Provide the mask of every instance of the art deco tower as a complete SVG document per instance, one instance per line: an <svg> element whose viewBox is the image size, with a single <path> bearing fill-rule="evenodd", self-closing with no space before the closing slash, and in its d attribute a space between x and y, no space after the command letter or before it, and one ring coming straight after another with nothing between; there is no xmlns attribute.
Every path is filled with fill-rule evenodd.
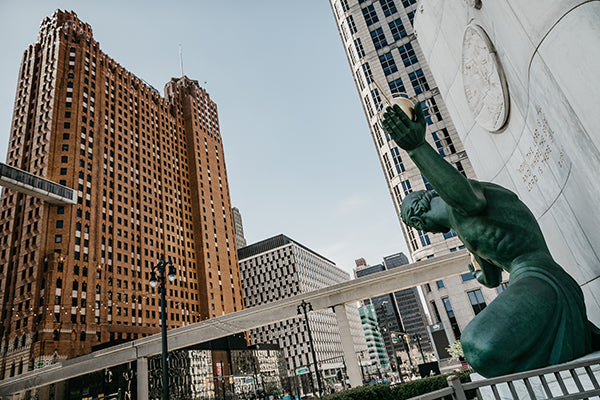
<svg viewBox="0 0 600 400"><path fill-rule="evenodd" d="M2 315L1 347L2 377L8 377L59 359L87 353L97 344L140 337L160 331L159 292L149 286L151 267L159 257L171 258L177 270L177 281L167 284L168 328L172 328L243 309L230 197L216 106L204 89L188 77L174 78L165 86L165 97L101 51L89 25L79 20L75 13L58 11L42 22L38 40L25 51L20 70L7 160L7 164L76 190L76 204L54 204L5 188L0 199L0 307Z"/></svg>

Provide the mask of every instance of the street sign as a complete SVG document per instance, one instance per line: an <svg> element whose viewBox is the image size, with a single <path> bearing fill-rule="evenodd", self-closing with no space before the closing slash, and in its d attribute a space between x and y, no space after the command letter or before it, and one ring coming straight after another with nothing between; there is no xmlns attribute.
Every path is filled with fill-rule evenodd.
<svg viewBox="0 0 600 400"><path fill-rule="evenodd" d="M302 367L297 369L296 370L296 374L298 375L308 373L310 371L308 367Z"/></svg>
<svg viewBox="0 0 600 400"><path fill-rule="evenodd" d="M246 378L246 383L251 383L255 380L251 377L250 378Z"/></svg>

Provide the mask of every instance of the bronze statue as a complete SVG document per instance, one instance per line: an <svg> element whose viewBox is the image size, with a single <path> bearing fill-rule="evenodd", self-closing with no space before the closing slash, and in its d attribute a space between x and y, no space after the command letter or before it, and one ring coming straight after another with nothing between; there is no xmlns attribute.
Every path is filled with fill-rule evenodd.
<svg viewBox="0 0 600 400"><path fill-rule="evenodd" d="M461 337L465 358L476 371L487 378L562 363L582 356L600 348L600 331L588 321L582 292L578 284L553 260L536 219L525 204L513 192L496 184L467 179L442 158L425 140L426 125L420 103L416 103L413 121L396 105L386 108L382 125L396 143L405 150L436 191L419 191L408 194L401 204L401 217L406 224L419 230L431 232L447 232L451 227L474 257L481 269L477 269L471 264L469 268L479 282L488 287L497 287L501 282L501 270L511 273L508 288L466 326Z"/></svg>

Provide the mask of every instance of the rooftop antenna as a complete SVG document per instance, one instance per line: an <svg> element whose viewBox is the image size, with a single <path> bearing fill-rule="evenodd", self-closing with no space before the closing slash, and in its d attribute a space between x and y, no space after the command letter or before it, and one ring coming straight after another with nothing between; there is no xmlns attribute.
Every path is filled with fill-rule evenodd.
<svg viewBox="0 0 600 400"><path fill-rule="evenodd" d="M179 44L179 53L180 59L181 77L185 76L184 75L183 66L182 47L181 44Z"/></svg>

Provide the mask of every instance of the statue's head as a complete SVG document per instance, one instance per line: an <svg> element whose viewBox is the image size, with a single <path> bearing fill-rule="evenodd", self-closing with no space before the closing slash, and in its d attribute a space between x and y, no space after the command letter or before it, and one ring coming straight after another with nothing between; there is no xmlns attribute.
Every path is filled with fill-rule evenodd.
<svg viewBox="0 0 600 400"><path fill-rule="evenodd" d="M401 218L405 224L421 231L434 232L447 232L449 228L440 225L432 221L431 218L427 218L427 214L431 209L431 200L439 195L434 190L420 190L408 194L401 203Z"/></svg>

